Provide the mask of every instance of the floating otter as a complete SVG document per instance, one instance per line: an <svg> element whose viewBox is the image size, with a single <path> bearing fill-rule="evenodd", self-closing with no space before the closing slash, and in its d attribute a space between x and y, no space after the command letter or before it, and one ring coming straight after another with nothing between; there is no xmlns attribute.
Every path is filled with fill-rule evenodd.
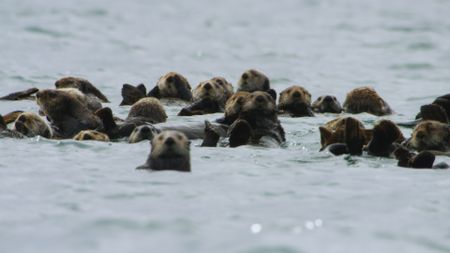
<svg viewBox="0 0 450 253"><path fill-rule="evenodd" d="M41 90L36 95L37 103L44 114L50 122L55 134L58 138L71 138L82 130L95 129L101 126L101 120L92 113L85 104L84 104L75 96L71 93L61 90L50 90Z"/></svg>
<svg viewBox="0 0 450 253"><path fill-rule="evenodd" d="M19 132L25 136L30 137L38 136L39 135L46 138L50 139L54 136L51 129L47 122L43 120L40 116L34 113L30 112L22 112L17 118L14 123L13 130Z"/></svg>
<svg viewBox="0 0 450 253"><path fill-rule="evenodd" d="M317 98L317 100L312 103L312 108L314 112L323 113L341 113L343 110L341 105L335 96L325 95L327 96L321 96Z"/></svg>
<svg viewBox="0 0 450 253"><path fill-rule="evenodd" d="M57 89L66 88L75 88L79 90L86 95L92 95L96 97L102 101L100 102L108 103L109 101L106 96L91 83L88 80L80 78L74 77L63 77L55 82L55 86Z"/></svg>
<svg viewBox="0 0 450 253"><path fill-rule="evenodd" d="M60 91L65 92L67 93L75 98L88 108L91 112L94 112L102 108L102 104L100 103L99 99L91 95L87 95L83 93L79 90L75 88L61 88L57 90Z"/></svg>
<svg viewBox="0 0 450 253"><path fill-rule="evenodd" d="M311 109L311 94L304 88L300 86L295 85L285 89L280 94L279 98L278 107L279 113L287 113L293 117L297 117L314 116L314 115Z"/></svg>
<svg viewBox="0 0 450 253"><path fill-rule="evenodd" d="M108 135L105 134L95 130L82 130L84 131L80 131L77 135L75 135L73 139L76 140L80 141L93 140L98 141L109 142L110 140L108 136Z"/></svg>
<svg viewBox="0 0 450 253"><path fill-rule="evenodd" d="M136 127L130 135L128 141L130 143L137 143L144 140L152 140L154 136L161 132L159 129L154 126L149 124L147 124Z"/></svg>
<svg viewBox="0 0 450 253"><path fill-rule="evenodd" d="M347 95L343 105L345 112L350 113L355 113L353 114L365 112L379 116L388 115L393 113L390 107L378 94L373 88L369 87L359 87L361 88L356 88L349 92Z"/></svg>
<svg viewBox="0 0 450 253"><path fill-rule="evenodd" d="M0 100L9 100L13 101L27 99L34 99L33 95L40 90L36 88L31 88L26 90L12 93L2 97L0 97Z"/></svg>
<svg viewBox="0 0 450 253"><path fill-rule="evenodd" d="M237 120L229 127L229 137L230 147L236 147L241 145L252 144L267 146L278 146L285 141L285 133L278 119L275 102L271 95L266 92L256 91L246 96Z"/></svg>
<svg viewBox="0 0 450 253"><path fill-rule="evenodd" d="M441 154L441 152L448 155L448 153L450 150L450 125L435 121L423 121L414 128L411 138L406 141L406 147L419 151L431 151L436 154Z"/></svg>
<svg viewBox="0 0 450 253"><path fill-rule="evenodd" d="M245 91L249 92L260 91L268 91L270 88L270 83L268 77L262 73L256 70L252 69L251 69L244 72L238 82L237 85L238 86L237 91Z"/></svg>
<svg viewBox="0 0 450 253"><path fill-rule="evenodd" d="M120 106L128 105L132 105L141 99L145 97L147 93L146 88L144 84L140 84L136 86L136 87L129 84L123 84L122 91L121 89L121 94L123 99L121 103L120 102Z"/></svg>
<svg viewBox="0 0 450 253"><path fill-rule="evenodd" d="M450 123L449 121L450 117L450 94L446 94L437 98L433 101L431 105L428 106L428 108L421 108L421 111L417 114L416 119L430 120L434 120L439 121L443 123ZM425 112L423 111L426 110Z"/></svg>
<svg viewBox="0 0 450 253"><path fill-rule="evenodd" d="M153 88L148 94L149 97L155 97L159 99L163 98L176 99L180 99L188 102L192 101L192 96L191 87L186 78L180 74L175 72L169 72L161 77L158 81L156 87Z"/></svg>
<svg viewBox="0 0 450 253"><path fill-rule="evenodd" d="M403 147L399 147L394 151L395 157L398 161L397 165L401 167L421 169L426 169L430 168L437 169L446 169L450 166L444 162L439 163L433 166L435 159L435 155L428 151L422 151L417 154L411 152Z"/></svg>
<svg viewBox="0 0 450 253"><path fill-rule="evenodd" d="M350 153L349 146L353 147L354 154L362 153L362 147L367 144L372 137L372 130L368 129L365 129L363 124L358 120L352 117L342 117L335 119L328 122L323 126L319 127L321 142L321 151L333 144L345 144L345 146L339 145L334 145L333 150L329 150L334 154L334 149L338 149L341 151L335 151L338 153Z"/></svg>
<svg viewBox="0 0 450 253"><path fill-rule="evenodd" d="M200 115L212 113L223 112L227 99L231 96L232 92L232 87L225 79L220 77L217 77L210 80L201 82L193 91L193 103L188 106L184 107L178 114L178 116L185 116Z"/></svg>
<svg viewBox="0 0 450 253"><path fill-rule="evenodd" d="M151 142L151 151L145 164L141 166L137 167L137 169L145 169L158 171L163 170L174 170L184 172L191 172L190 159L190 143L186 136L182 133L177 131L163 131L154 137Z"/></svg>

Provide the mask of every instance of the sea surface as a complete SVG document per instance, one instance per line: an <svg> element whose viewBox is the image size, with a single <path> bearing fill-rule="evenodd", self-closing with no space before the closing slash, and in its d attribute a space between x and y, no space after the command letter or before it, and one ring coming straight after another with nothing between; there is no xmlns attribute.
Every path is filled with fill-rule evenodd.
<svg viewBox="0 0 450 253"><path fill-rule="evenodd" d="M280 118L288 136L285 147L273 149L247 146L236 148L201 148L198 140L191 142L192 173L136 171L135 167L145 162L150 150L149 141L130 145L123 142L104 143L48 140L40 137L24 139L0 139L0 252L125 252L204 253L391 252L450 252L450 170L416 170L397 167L396 160L366 156L336 156L320 151L319 125L337 117L331 113L310 118ZM119 117L126 117L129 107L119 107L122 83L145 84L151 89L160 76L169 71L181 72L193 86L214 76L222 76L234 84L245 70L254 68L268 74L273 88L279 92L290 85L302 85L312 93L313 99L326 94L335 95L342 103L349 89L370 84L391 106L396 114L384 118L399 122L413 119L422 104L430 103L436 97L450 92L450 0L305 0L155 1L133 0L126 1L84 0L76 1L0 0L0 94L5 95L11 92L32 87L52 88L57 79L69 75L87 78L105 93L111 101L108 105ZM0 114L15 110L38 111L34 101L0 102ZM221 116L217 114L184 118L175 116L180 108L168 106L169 122L178 123L212 120ZM379 118L366 114L354 115L370 128ZM438 157L437 161L450 163L450 157ZM412 129L401 128L406 137Z"/></svg>

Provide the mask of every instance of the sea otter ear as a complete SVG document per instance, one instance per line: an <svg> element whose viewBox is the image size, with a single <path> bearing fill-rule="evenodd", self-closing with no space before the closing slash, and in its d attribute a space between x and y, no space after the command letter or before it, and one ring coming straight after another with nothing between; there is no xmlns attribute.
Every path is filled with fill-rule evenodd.
<svg viewBox="0 0 450 253"><path fill-rule="evenodd" d="M154 97L160 99L161 97L160 91L158 86L155 86L152 90L151 89L147 95L149 97Z"/></svg>
<svg viewBox="0 0 450 253"><path fill-rule="evenodd" d="M320 150L322 151L323 150L326 148L326 144L327 144L332 135L332 132L325 127L321 126L322 127L319 127L321 143L322 146Z"/></svg>
<svg viewBox="0 0 450 253"><path fill-rule="evenodd" d="M272 89L268 89L266 92L274 99L275 102L277 98L277 94L276 91Z"/></svg>

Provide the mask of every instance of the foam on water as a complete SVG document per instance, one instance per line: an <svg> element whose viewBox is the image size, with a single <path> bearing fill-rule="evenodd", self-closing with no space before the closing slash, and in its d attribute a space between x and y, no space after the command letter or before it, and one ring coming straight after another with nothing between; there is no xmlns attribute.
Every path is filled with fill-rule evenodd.
<svg viewBox="0 0 450 253"><path fill-rule="evenodd" d="M450 252L450 208L448 171L399 169L394 160L370 157L333 156L326 152L318 152L320 147L318 127L336 115L319 115L313 118L281 118L288 140L286 146L275 150L256 147L222 148L199 148L200 140L192 143L192 174L169 172L151 173L133 169L145 161L150 149L148 141L137 144L57 141L40 138L0 140L0 251L7 252L207 252L271 253L276 252ZM150 89L163 73L175 70L185 75L193 86L203 80L219 75L235 84L243 70L256 68L267 74L277 92L293 84L303 85L316 97L326 94L336 95L341 102L350 89L360 85L372 84L397 113L386 118L401 121L412 120L421 105L432 101L434 97L450 92L450 19L450 2L438 0L426 1L359 1L355 0L335 1L286 0L264 3L256 0L232 1L93 1L22 1L2 0L0 4L0 58L0 95L31 87L50 88L58 78L67 75L82 76L92 81L110 98L113 111L120 117L126 117L129 107L119 107L121 84L144 82ZM0 114L19 109L37 112L37 106L31 101L0 102ZM179 108L167 108L170 123L197 122L217 118L220 114L187 118L176 117ZM379 119L367 114L356 115L369 127ZM438 157L438 161L450 162L450 158ZM402 129L408 137L411 129Z"/></svg>

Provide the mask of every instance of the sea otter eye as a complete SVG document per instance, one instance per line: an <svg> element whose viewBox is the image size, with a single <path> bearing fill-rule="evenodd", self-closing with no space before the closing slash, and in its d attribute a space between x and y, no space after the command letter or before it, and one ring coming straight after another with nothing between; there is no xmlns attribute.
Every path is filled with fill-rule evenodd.
<svg viewBox="0 0 450 253"><path fill-rule="evenodd" d="M216 81L219 85L223 85L223 84L222 80L218 79Z"/></svg>
<svg viewBox="0 0 450 253"><path fill-rule="evenodd" d="M178 141L179 139L180 141L184 138L179 134L177 134Z"/></svg>
<svg viewBox="0 0 450 253"><path fill-rule="evenodd" d="M166 78L167 82L172 83L174 78L171 76L170 75L167 79Z"/></svg>
<svg viewBox="0 0 450 253"><path fill-rule="evenodd" d="M247 73L245 73L242 75L242 79L246 80L247 78L248 80L248 76L249 77Z"/></svg>
<svg viewBox="0 0 450 253"><path fill-rule="evenodd" d="M158 138L159 141L162 141L164 138L164 136L160 135Z"/></svg>

